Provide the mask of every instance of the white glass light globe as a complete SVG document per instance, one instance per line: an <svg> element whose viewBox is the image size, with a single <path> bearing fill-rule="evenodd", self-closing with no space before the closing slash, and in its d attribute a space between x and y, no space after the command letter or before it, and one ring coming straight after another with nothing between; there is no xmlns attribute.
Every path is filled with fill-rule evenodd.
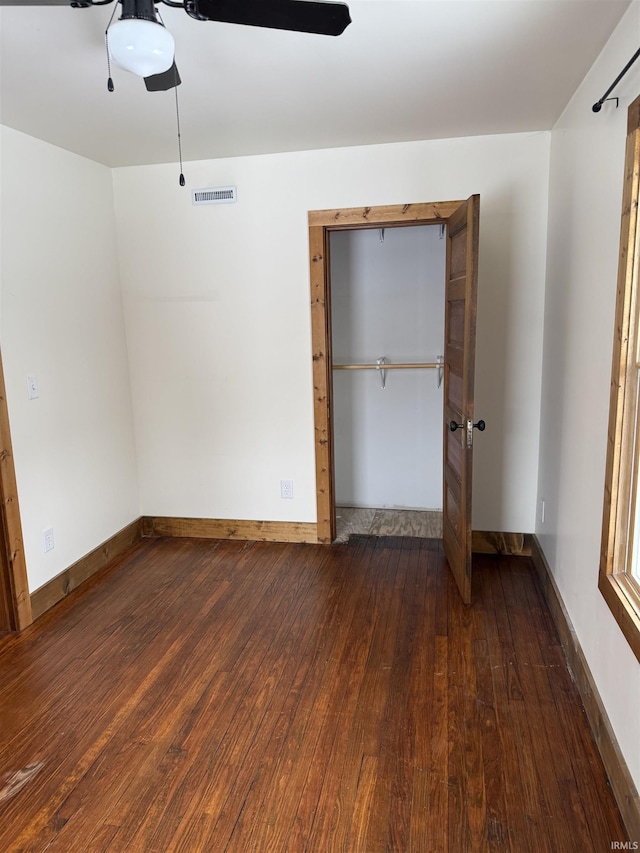
<svg viewBox="0 0 640 853"><path fill-rule="evenodd" d="M161 73L169 69L174 62L175 43L172 35L159 23L142 19L119 19L108 28L108 44L111 57L118 66L139 76L146 77Z"/></svg>

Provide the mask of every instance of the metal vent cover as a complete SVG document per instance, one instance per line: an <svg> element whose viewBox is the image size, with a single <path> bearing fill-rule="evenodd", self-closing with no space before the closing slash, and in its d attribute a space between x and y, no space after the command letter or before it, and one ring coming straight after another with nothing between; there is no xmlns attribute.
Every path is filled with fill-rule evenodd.
<svg viewBox="0 0 640 853"><path fill-rule="evenodd" d="M237 200L237 188L234 186L225 186L221 187L198 189L192 190L192 205L222 204L235 203Z"/></svg>

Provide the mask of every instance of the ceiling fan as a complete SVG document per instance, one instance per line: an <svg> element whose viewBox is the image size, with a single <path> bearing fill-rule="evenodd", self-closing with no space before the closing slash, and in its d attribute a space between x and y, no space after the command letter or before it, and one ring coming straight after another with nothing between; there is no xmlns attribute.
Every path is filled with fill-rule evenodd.
<svg viewBox="0 0 640 853"><path fill-rule="evenodd" d="M184 188L185 180L182 170L182 153L177 88L181 81L175 61L175 43L172 35L165 27L156 7L160 3L172 8L180 8L197 21L213 21L323 35L339 36L351 22L348 6L344 3L321 0L116 0L122 6L120 18L112 24L117 5L105 33L109 67L108 88L110 92L115 91L110 71L110 60L122 68L144 78L147 90L160 91L175 90L180 168L179 183ZM109 5L115 0L0 0L0 6L70 6L74 8Z"/></svg>
<svg viewBox="0 0 640 853"><path fill-rule="evenodd" d="M173 38L160 19L156 6L160 3L170 7L181 8L191 17L199 21L212 21L334 36L340 35L351 22L348 6L340 2L325 2L321 0L116 0L122 7L120 18L108 27L106 37L109 53L115 64L144 78L148 91L165 91L181 83L174 57L175 47ZM57 5L84 8L111 4L115 0L0 0L0 6Z"/></svg>

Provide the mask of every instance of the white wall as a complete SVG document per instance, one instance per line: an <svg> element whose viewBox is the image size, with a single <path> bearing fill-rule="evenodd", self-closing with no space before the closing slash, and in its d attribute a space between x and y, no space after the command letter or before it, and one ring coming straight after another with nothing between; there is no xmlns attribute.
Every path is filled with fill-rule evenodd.
<svg viewBox="0 0 640 853"><path fill-rule="evenodd" d="M546 520L536 530L636 784L640 786L640 733L637 710L640 699L640 668L597 588L606 453L610 379L627 114L627 106L640 92L640 65L636 65L615 90L620 99L619 110L610 102L596 116L591 108L637 49L640 30L640 3L634 2L552 132L547 284L546 291L539 495L546 502Z"/></svg>
<svg viewBox="0 0 640 853"><path fill-rule="evenodd" d="M446 242L439 225L416 227L400 227L370 230L332 232L330 242L333 363L374 363L382 355L392 362L434 362L443 352ZM442 387L438 388L438 370L422 369L387 372L384 390L375 370L338 370L333 373L334 454L336 504L344 506L389 507L438 510L442 505Z"/></svg>
<svg viewBox="0 0 640 853"><path fill-rule="evenodd" d="M10 129L1 128L1 282L2 304L1 339L30 591L35 590L139 515L128 368L116 250L111 175L107 168ZM39 400L27 400L26 374L36 374L40 388ZM43 553L43 530L54 527L55 550Z"/></svg>
<svg viewBox="0 0 640 853"><path fill-rule="evenodd" d="M315 521L315 479L311 363L307 212L314 209L453 199L481 193L481 205L476 400L476 414L489 424L475 446L474 526L479 529L533 531L538 459L544 269L545 260L549 133L535 133L371 146L188 163L185 169L188 188L179 188L175 164L114 170L115 203L131 371L143 514ZM238 204L192 208L189 188L237 184ZM279 479L294 479L295 500L280 499Z"/></svg>

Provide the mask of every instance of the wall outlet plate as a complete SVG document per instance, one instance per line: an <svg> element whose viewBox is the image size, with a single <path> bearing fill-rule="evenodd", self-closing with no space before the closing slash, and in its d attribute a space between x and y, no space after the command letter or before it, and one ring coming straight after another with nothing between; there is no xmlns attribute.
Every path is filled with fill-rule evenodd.
<svg viewBox="0 0 640 853"><path fill-rule="evenodd" d="M280 483L281 498L286 499L293 499L293 480L281 480Z"/></svg>
<svg viewBox="0 0 640 853"><path fill-rule="evenodd" d="M44 531L43 535L44 541L44 551L45 553L54 549L55 545L54 538L54 533L53 528L49 528Z"/></svg>
<svg viewBox="0 0 640 853"><path fill-rule="evenodd" d="M39 389L36 375L27 375L27 381L28 399L33 400L39 398Z"/></svg>

